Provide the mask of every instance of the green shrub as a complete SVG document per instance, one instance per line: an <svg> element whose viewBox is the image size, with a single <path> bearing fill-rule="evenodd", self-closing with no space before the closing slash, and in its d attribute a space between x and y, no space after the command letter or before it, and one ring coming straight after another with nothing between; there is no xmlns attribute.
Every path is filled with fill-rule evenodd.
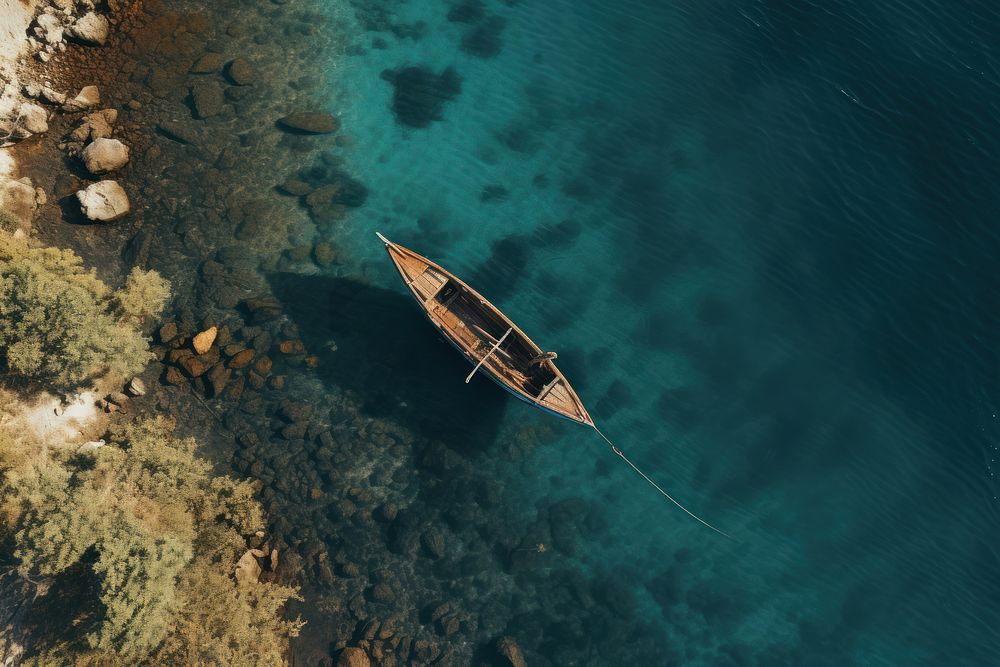
<svg viewBox="0 0 1000 667"><path fill-rule="evenodd" d="M148 317L157 317L163 310L170 297L170 283L155 271L151 270L147 271L134 267L129 275L124 288L115 295L115 301L120 313L124 316L141 323Z"/></svg>
<svg viewBox="0 0 1000 667"><path fill-rule="evenodd" d="M247 545L243 536L261 527L264 518L248 483L211 475L209 463L195 456L195 441L174 437L170 422L158 418L128 425L113 435L112 442L88 455L35 466L30 474L21 473L19 487L5 489L19 507L15 555L32 574L59 575L86 561L101 587L93 610L81 615L80 637L61 639L36 657L37 664L136 664L280 664L287 638L297 633L300 623L282 620L279 611L296 590L268 583L240 587L230 573Z"/></svg>
<svg viewBox="0 0 1000 667"><path fill-rule="evenodd" d="M0 209L0 232L7 232L12 233L19 228L19 221L14 216L4 209Z"/></svg>
<svg viewBox="0 0 1000 667"><path fill-rule="evenodd" d="M141 334L135 321L138 316L158 315L170 291L155 272L133 271L126 288L115 294L93 272L85 269L80 258L70 251L51 248L30 248L26 242L0 231L0 369L15 375L68 388L106 373L122 376L138 372L151 358L146 339Z"/></svg>

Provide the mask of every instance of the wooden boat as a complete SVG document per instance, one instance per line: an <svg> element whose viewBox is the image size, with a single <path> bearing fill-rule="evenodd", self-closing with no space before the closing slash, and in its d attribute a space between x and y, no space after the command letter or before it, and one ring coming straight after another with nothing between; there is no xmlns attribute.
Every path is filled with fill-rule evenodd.
<svg viewBox="0 0 1000 667"><path fill-rule="evenodd" d="M575 391L553 362L554 355L544 353L531 339L494 305L456 276L430 260L387 239L381 233L377 233L405 283L431 323L475 366L466 383L480 370L514 396L534 406L563 418L593 427L594 423Z"/></svg>

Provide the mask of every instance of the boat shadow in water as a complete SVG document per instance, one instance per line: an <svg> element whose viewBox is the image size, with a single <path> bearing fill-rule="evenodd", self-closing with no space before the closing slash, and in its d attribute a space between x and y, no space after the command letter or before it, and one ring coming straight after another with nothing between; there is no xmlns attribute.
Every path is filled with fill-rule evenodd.
<svg viewBox="0 0 1000 667"><path fill-rule="evenodd" d="M421 436L436 439L458 451L484 450L493 442L509 398L484 375L465 385L464 379L471 369L463 357L429 324L409 295L345 278L277 272L268 278L275 295L295 324L307 349L321 359L317 371L326 385L350 391L357 396L368 416L395 419Z"/></svg>

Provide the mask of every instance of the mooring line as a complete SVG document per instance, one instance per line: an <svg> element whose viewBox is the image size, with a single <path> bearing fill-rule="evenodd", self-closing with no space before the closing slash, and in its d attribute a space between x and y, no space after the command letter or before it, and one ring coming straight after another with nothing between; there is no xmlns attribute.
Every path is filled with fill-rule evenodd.
<svg viewBox="0 0 1000 667"><path fill-rule="evenodd" d="M736 540L732 536L716 528L696 515L681 504L671 496L626 457L622 451L594 424L593 428L604 440L610 447L614 453L618 456L641 476L661 494L682 510L687 514L702 524L719 534L729 539Z"/></svg>

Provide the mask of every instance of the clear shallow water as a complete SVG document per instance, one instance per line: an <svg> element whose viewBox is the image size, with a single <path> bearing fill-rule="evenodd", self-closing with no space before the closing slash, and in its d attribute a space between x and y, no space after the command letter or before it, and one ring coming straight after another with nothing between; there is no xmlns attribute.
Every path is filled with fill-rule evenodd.
<svg viewBox="0 0 1000 667"><path fill-rule="evenodd" d="M486 18L473 25L448 20L444 1L339 4L330 9L331 25L347 23L360 50L332 61L330 99L351 138L347 164L372 192L337 240L378 288L403 290L372 233L377 229L463 275L551 350L603 428L642 467L696 512L738 538L727 543L665 503L608 454L595 434L559 423L538 449L500 480L528 520L541 505L574 496L602 509L608 528L577 542L574 557L584 572L612 572L628 586L666 663L717 664L990 664L1000 650L997 571L998 320L996 123L1000 114L1000 75L993 41L1000 17L989 3L780 4L680 2L537 2L485 3ZM392 113L393 87L382 72L410 65L456 69L462 89L426 127L406 127ZM462 51L462 38L491 15L504 19L499 54L485 59ZM548 421L519 403L481 396L502 433ZM412 405L434 387L403 374L362 391ZM445 401L426 419L401 409L396 416L417 430L445 422L456 408ZM412 331L413 354L435 355L433 337ZM495 436L467 418L455 439ZM423 21L415 39L397 28ZM475 443L480 457L494 454L488 443ZM412 306L413 328L426 326Z"/></svg>

